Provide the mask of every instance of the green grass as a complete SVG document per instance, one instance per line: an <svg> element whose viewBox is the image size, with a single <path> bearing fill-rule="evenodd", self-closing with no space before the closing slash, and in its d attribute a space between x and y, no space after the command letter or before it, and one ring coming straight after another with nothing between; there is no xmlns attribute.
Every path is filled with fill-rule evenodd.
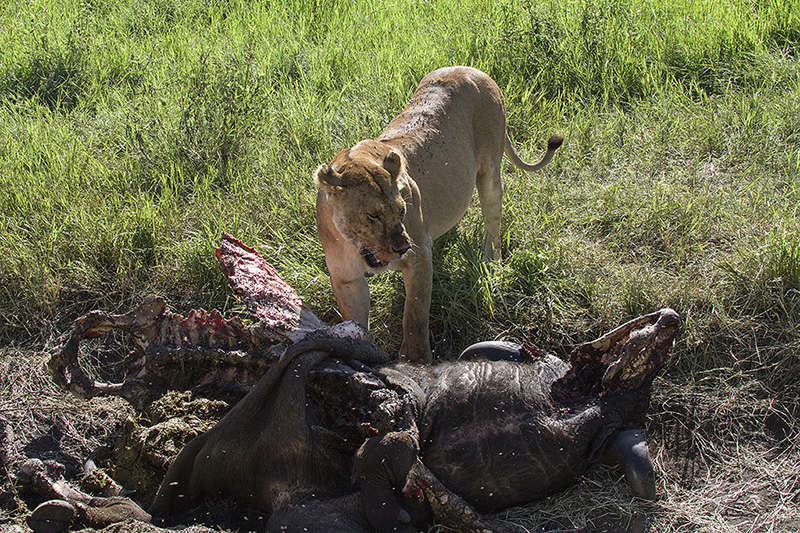
<svg viewBox="0 0 800 533"><path fill-rule="evenodd" d="M400 110L423 74L445 64L470 64L490 73L505 92L511 137L527 159L536 159L550 133L561 133L568 139L550 167L533 177L505 168L504 253L500 264L481 263L482 224L477 206L436 245L431 334L436 354L448 358L473 340L497 337L529 340L559 352L637 314L671 305L682 315L684 328L663 389L671 393L694 391L711 403L756 384L759 391L730 409L730 416L768 416L750 406L769 398L768 410L788 409L800 396L800 2L796 0L674 2L667 0L441 2L380 0L252 3L234 0L8 1L0 9L0 336L0 345L37 349L68 322L93 307L124 309L150 292L166 294L177 309L236 305L211 252L222 230L256 246L326 320L338 319L315 229L312 170L343 148L374 135ZM372 279L373 329L384 346L398 348L403 292L400 276L389 273ZM692 520L674 509L665 524L716 528L714 521Z"/></svg>

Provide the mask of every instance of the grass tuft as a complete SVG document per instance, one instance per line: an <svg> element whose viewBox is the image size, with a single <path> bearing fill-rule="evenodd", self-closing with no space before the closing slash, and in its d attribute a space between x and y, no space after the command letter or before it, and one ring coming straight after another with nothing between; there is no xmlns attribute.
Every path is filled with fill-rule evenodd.
<svg viewBox="0 0 800 533"><path fill-rule="evenodd" d="M210 173L217 176L210 185L225 187L236 164L247 164L241 160L253 155L253 146L249 143L259 134L258 127L263 110L266 87L262 79L257 75L252 54L241 54L211 63L207 56L201 57L199 64L189 77L187 90L179 123L178 156L187 171L199 175Z"/></svg>
<svg viewBox="0 0 800 533"><path fill-rule="evenodd" d="M87 80L87 51L71 32L63 45L52 43L44 36L37 50L17 64L7 65L0 73L0 95L13 100L30 100L54 110L70 111L77 106L86 90Z"/></svg>

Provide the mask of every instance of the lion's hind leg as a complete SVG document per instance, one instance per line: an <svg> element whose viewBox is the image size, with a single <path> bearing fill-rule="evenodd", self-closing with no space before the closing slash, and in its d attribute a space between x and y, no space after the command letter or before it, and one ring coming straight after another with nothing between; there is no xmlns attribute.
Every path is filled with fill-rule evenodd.
<svg viewBox="0 0 800 533"><path fill-rule="evenodd" d="M501 229L503 184L501 178L501 156L488 167L480 169L477 176L476 183L487 236L483 256L484 260L499 260L501 256Z"/></svg>

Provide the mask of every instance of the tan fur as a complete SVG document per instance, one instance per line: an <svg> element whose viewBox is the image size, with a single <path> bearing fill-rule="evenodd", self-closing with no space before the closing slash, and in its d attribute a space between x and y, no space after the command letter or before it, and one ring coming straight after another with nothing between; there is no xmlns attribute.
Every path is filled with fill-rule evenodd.
<svg viewBox="0 0 800 533"><path fill-rule="evenodd" d="M551 137L545 157L536 165L525 164L516 154L506 133L505 109L501 90L489 76L470 67L447 67L432 72L423 78L405 109L389 123L377 139L363 141L337 154L329 165L321 165L313 176L319 187L317 199L317 225L334 291L343 318L368 325L369 293L365 275L389 268L403 272L406 295L403 322L403 339L400 355L414 361L431 361L428 331L432 277L431 247L432 241L457 224L470 204L476 185L487 231L484 258L500 259L502 188L500 172L504 151L516 166L528 171L536 170L549 162L562 139Z"/></svg>

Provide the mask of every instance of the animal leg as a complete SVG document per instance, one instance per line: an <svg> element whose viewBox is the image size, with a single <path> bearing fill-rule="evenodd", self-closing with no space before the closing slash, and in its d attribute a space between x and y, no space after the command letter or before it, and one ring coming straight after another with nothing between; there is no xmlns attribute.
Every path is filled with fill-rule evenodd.
<svg viewBox="0 0 800 533"><path fill-rule="evenodd" d="M653 465L650 459L646 439L646 433L644 429L632 429L619 432L612 438L606 451L609 459L617 463L623 468L626 478L634 495L641 498L651 500L655 499L655 485Z"/></svg>
<svg viewBox="0 0 800 533"><path fill-rule="evenodd" d="M432 358L429 337L429 318L431 301L432 281L432 256L429 243L419 243L412 256L407 258L402 268L405 290L405 299L403 321L403 340L400 351L400 356L415 362L431 362Z"/></svg>
<svg viewBox="0 0 800 533"><path fill-rule="evenodd" d="M433 514L435 522L455 531L463 533L522 533L528 530L499 520L486 517L477 512L468 502L448 489L428 468L418 457L415 462L409 470L403 490L403 494L427 502Z"/></svg>
<svg viewBox="0 0 800 533"><path fill-rule="evenodd" d="M267 525L267 533L369 533L371 530L360 514L359 504L357 495L353 494L346 496L330 499L317 499L308 497L287 503L271 515Z"/></svg>
<svg viewBox="0 0 800 533"><path fill-rule="evenodd" d="M368 285L365 277L362 275L350 280L346 280L338 276L331 270L331 279L333 291L337 301L343 320L354 320L368 330L370 298Z"/></svg>
<svg viewBox="0 0 800 533"><path fill-rule="evenodd" d="M116 496L108 497L93 497L75 488L63 478L63 466L51 461L44 462L38 459L29 459L19 466L18 476L22 485L32 492L49 500L36 507L29 520L29 525L39 531L50 531L61 530L75 520L79 524L83 524L98 528L102 528L114 523L132 519L150 523L152 517L134 502L128 498Z"/></svg>
<svg viewBox="0 0 800 533"><path fill-rule="evenodd" d="M419 449L416 438L408 431L389 433L381 437L374 437L367 440L357 452L354 473L354 477L360 489L359 494L361 509L369 524L373 529L382 532L407 531L415 531L410 513L400 504L398 497L410 468L418 458Z"/></svg>
<svg viewBox="0 0 800 533"><path fill-rule="evenodd" d="M365 267L355 247L341 239L324 239L322 243L326 262L330 276L332 288L339 308L344 320L354 320L368 330L368 321L370 300L368 284L364 275Z"/></svg>
<svg viewBox="0 0 800 533"><path fill-rule="evenodd" d="M497 158L491 169L479 171L476 182L482 212L487 233L484 254L484 260L499 260L501 256L501 227L503 184L501 178L501 158Z"/></svg>

